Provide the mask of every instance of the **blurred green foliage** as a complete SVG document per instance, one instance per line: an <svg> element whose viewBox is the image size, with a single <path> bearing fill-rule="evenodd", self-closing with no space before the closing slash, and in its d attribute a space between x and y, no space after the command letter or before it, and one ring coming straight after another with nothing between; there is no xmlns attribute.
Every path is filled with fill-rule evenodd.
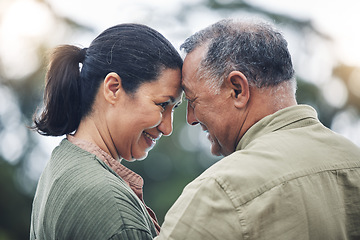
<svg viewBox="0 0 360 240"><path fill-rule="evenodd" d="M209 145L199 128L186 126L186 104L184 103L176 110L174 118L174 129L172 137L164 137L150 153L146 160L129 163L123 162L126 166L143 176L145 182L144 197L146 202L156 213L161 224L166 212L181 193L183 187L220 158L209 155ZM42 158L47 157L38 138L27 130L29 132L23 135L17 144L21 146L15 159L9 160L6 154L8 141L0 141L0 207L0 240L15 239L27 239L29 235L31 204L40 170L34 172L34 165L46 161ZM10 136L31 123L33 113L41 102L44 83L45 65L44 59L40 57L41 61L36 71L20 79L13 79L6 76L4 69L0 67L0 90L4 93L11 95L11 99L0 96L2 107L0 107L0 138ZM201 6L216 12L225 17L230 13L245 12L257 15L263 16L291 29L301 37L305 35L315 35L325 41L330 39L313 26L310 20L299 20L290 16L272 12L244 1L226 1L204 0L198 3L185 5L172 17L184 22L187 14ZM319 87L306 79L298 78L298 89L297 98L299 103L307 103L316 108L324 125L331 127L334 116L350 107L359 115L360 103L358 95L350 94L347 104L340 108L332 107L324 98ZM45 0L38 0L37 2L45 5L57 21L61 22L68 29L66 33L85 32L91 31L91 27L82 25L71 19L58 15ZM334 75L343 81L346 85L353 67L340 65L334 71ZM48 45L33 43L39 56L43 56ZM17 110L21 114L17 117L19 125L9 125L10 119ZM181 41L188 37L183 35ZM2 23L0 14L0 26Z"/></svg>
<svg viewBox="0 0 360 240"><path fill-rule="evenodd" d="M29 235L29 223L31 210L30 205L31 207L32 197L24 193L18 183L16 179L17 175L16 166L11 165L7 162L0 158L0 189L1 193L0 202L0 239L28 239Z"/></svg>

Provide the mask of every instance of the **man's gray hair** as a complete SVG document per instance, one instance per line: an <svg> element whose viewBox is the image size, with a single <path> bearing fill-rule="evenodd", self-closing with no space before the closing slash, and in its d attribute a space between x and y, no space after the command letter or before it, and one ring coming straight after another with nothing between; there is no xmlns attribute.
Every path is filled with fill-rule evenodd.
<svg viewBox="0 0 360 240"><path fill-rule="evenodd" d="M186 39L180 48L188 54L200 46L207 46L207 52L201 62L198 72L200 78L205 79L211 88L218 91L229 73L233 71L240 71L246 76L249 82L250 86L255 86L259 88L266 87L274 87L283 82L290 81L289 83L295 94L296 88L296 81L294 77L294 71L290 54L287 47L287 42L279 31L269 24L261 21L244 21L229 19L224 19L198 32Z"/></svg>

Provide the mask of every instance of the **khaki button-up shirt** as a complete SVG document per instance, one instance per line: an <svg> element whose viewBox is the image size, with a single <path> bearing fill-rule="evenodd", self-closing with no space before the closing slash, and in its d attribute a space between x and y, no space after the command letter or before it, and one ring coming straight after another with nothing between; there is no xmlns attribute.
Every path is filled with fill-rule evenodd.
<svg viewBox="0 0 360 240"><path fill-rule="evenodd" d="M360 149L348 140L326 128L318 121L315 110L308 106L294 106L279 111L263 119L250 128L238 144L237 151L219 161L188 185L167 214L157 240L186 239L200 240L225 239L282 239L286 240L303 239L360 239Z"/></svg>

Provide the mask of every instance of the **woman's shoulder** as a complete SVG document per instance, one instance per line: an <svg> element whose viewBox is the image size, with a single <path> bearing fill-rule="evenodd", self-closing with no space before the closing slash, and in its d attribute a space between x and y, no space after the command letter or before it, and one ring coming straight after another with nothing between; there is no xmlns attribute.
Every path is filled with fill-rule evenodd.
<svg viewBox="0 0 360 240"><path fill-rule="evenodd" d="M123 180L107 168L105 164L94 155L87 152L73 145L65 140L54 150L52 158L53 163L48 166L43 173L46 177L39 182L43 192L46 196L46 200L39 204L45 204L45 208L47 213L48 222L54 222L57 227L64 233L68 231L71 237L81 232L83 234L93 233L88 237L94 239L94 235L126 231L132 229L148 232L149 227L145 220L144 211L140 201ZM81 229L75 229L81 227L89 228L85 232Z"/></svg>
<svg viewBox="0 0 360 240"><path fill-rule="evenodd" d="M73 199L79 198L83 199L90 198L86 201L96 201L100 198L103 205L107 202L102 198L115 199L120 200L124 198L131 198L132 196L131 190L124 181L119 177L102 161L92 154L80 148L64 139L60 144L53 152L48 169L45 169L44 174L51 174L48 176L47 183L52 182L51 187L53 193L57 195L60 191L64 198L68 195Z"/></svg>

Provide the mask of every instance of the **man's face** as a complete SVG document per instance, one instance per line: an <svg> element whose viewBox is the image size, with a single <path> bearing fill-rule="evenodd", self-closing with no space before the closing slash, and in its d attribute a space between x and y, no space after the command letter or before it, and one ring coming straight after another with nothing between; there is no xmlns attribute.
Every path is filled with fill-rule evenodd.
<svg viewBox="0 0 360 240"><path fill-rule="evenodd" d="M206 84L204 79L198 79L198 68L206 50L204 47L199 47L185 57L182 73L183 75L182 82L182 86L184 90L187 101L187 122L191 125L200 124L203 130L208 133L208 138L211 143L211 150L212 154L226 156L234 152L238 141L240 127L236 122L234 114L236 114L236 109L233 104L229 93L229 89L224 88L218 93L213 92Z"/></svg>

